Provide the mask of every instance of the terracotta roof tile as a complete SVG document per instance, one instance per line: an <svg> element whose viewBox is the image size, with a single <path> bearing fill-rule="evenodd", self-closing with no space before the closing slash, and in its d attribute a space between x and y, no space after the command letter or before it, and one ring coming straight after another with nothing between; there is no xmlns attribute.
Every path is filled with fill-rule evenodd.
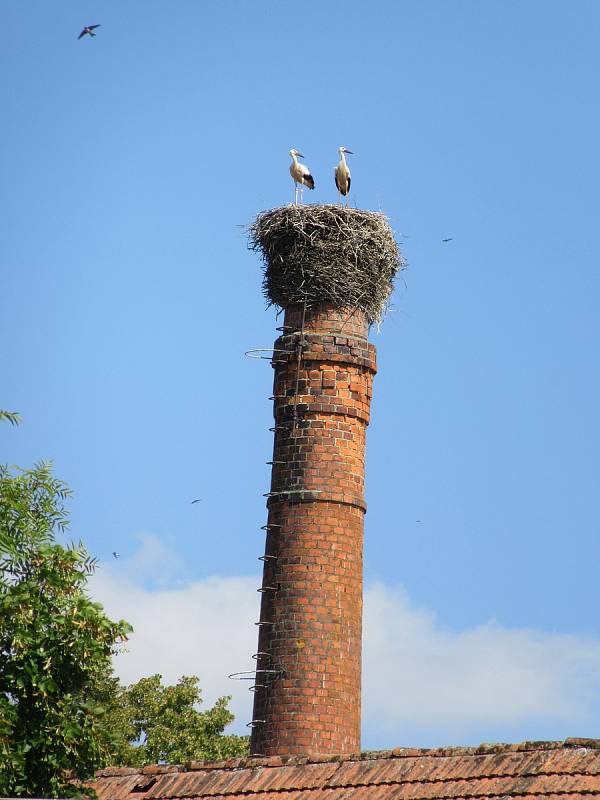
<svg viewBox="0 0 600 800"><path fill-rule="evenodd" d="M441 748L436 750L397 748L391 751L365 753L353 756L233 759L218 763L193 762L185 766L153 766L139 771L121 768L100 771L92 785L97 790L99 800L204 800L376 800L487 800L491 798L518 800L581 800L600 796L600 740L569 739L564 742L526 742L516 745L482 745L477 748Z"/></svg>
<svg viewBox="0 0 600 800"><path fill-rule="evenodd" d="M177 772L181 771L181 765L150 765L145 767L141 768L140 772L143 774L147 774L151 775L171 773Z"/></svg>
<svg viewBox="0 0 600 800"><path fill-rule="evenodd" d="M103 800L103 798L110 798L110 800L123 800L129 797L140 779L140 774L136 771L135 773L129 776L99 777L94 784L97 790L99 800Z"/></svg>

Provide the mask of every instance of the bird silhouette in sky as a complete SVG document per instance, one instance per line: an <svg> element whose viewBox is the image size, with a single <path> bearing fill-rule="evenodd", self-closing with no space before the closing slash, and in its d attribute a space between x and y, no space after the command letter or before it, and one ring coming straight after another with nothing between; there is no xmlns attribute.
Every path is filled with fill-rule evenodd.
<svg viewBox="0 0 600 800"><path fill-rule="evenodd" d="M120 557L120 554L118 552L114 551L112 552L112 556L116 559Z"/></svg>
<svg viewBox="0 0 600 800"><path fill-rule="evenodd" d="M101 25L96 23L95 25L91 25L85 26L79 35L78 40L87 35L91 37L95 37L97 35L93 31Z"/></svg>
<svg viewBox="0 0 600 800"><path fill-rule="evenodd" d="M448 237L450 238L446 238L442 239L442 242L445 243L449 242L453 240L453 237Z"/></svg>
<svg viewBox="0 0 600 800"><path fill-rule="evenodd" d="M201 499L196 499L192 501L191 500L191 504L195 504L201 502Z"/></svg>

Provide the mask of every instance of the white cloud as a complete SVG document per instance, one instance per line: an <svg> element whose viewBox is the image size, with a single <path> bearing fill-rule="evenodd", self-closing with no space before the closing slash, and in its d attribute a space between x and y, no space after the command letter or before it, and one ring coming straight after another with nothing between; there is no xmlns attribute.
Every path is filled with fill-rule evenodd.
<svg viewBox="0 0 600 800"><path fill-rule="evenodd" d="M91 590L95 598L104 604L107 614L113 619L124 618L133 625L134 631L127 645L127 651L117 655L114 660L115 670L123 683L131 683L144 676L160 673L166 682L174 683L183 675L199 675L205 708L222 695L232 695L231 709L236 717L235 732L248 733L243 724L251 719L252 696L248 690L249 682L229 680L227 674L252 668L253 662L251 656L256 650L257 627L252 623L260 617L256 578L240 577L212 577L177 588L146 589L126 576L121 571L107 570L96 574L91 583Z"/></svg>
<svg viewBox="0 0 600 800"><path fill-rule="evenodd" d="M144 533L137 537L140 545L133 555L124 562L128 574L135 575L138 582L149 580L156 586L171 586L179 584L179 576L183 574L185 566L184 560L172 547L168 547L164 542L155 535Z"/></svg>
<svg viewBox="0 0 600 800"><path fill-rule="evenodd" d="M490 623L456 633L443 628L432 613L412 607L403 589L378 583L367 588L365 595L363 697L364 743L376 742L378 746L447 742L466 743L479 735L488 740L501 738L497 732L510 731L513 738L548 737L548 721L560 726L563 735L585 735L581 729L600 709L593 710L593 698L600 695L600 641L572 635L506 628ZM247 683L228 680L227 674L252 668L256 646L259 599L256 577L211 577L174 588L145 589L140 580L166 564L166 555L150 536L133 559L102 569L93 579L91 590L113 619L123 617L135 627L126 652L115 657L116 672L126 684L159 671L167 682L174 682L182 675L199 675L206 705L225 693L233 695L231 707L236 716L235 732L247 732L243 724L251 718L252 696Z"/></svg>
<svg viewBox="0 0 600 800"><path fill-rule="evenodd" d="M457 633L443 629L432 613L412 608L404 591L378 583L368 589L365 596L364 643L364 719L366 726L389 731L430 731L446 741L449 731L469 737L470 731L515 729L522 725L521 739L556 724L564 731L570 726L589 724L593 701L600 691L600 640L524 629L507 629L491 622Z"/></svg>

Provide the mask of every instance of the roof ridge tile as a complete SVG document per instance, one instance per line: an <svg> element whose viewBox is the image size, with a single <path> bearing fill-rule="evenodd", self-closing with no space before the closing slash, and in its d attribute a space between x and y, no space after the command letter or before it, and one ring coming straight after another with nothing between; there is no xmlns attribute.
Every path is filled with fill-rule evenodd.
<svg viewBox="0 0 600 800"><path fill-rule="evenodd" d="M138 768L130 767L107 767L97 771L95 776L104 778L154 774L177 773L217 770L234 770L264 768L273 768L285 766L302 766L309 764L361 762L400 758L447 758L459 756L475 756L517 752L558 751L562 749L583 749L600 750L600 739L571 737L557 741L543 741L529 740L514 744L504 743L482 743L476 746L445 746L434 748L397 747L387 750L376 750L350 754L325 754L263 757L249 756L219 760L193 760L185 764L175 765L156 764Z"/></svg>

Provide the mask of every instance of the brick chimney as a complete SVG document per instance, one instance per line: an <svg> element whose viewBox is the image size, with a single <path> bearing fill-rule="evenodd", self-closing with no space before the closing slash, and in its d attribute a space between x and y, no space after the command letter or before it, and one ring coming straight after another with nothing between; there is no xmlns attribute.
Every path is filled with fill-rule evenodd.
<svg viewBox="0 0 600 800"><path fill-rule="evenodd" d="M327 291L313 289L312 296L293 291L275 301L286 310L281 335L275 342L272 363L275 372L273 393L274 437L271 486L267 502L268 512L259 629L250 752L257 755L344 754L360 752L363 531L366 508L364 496L366 430L369 420L372 383L376 370L376 348L367 341L370 314L356 303L331 302ZM329 206L281 209L267 214L294 214L301 221L303 241L313 215L332 209L343 223L365 217L377 219L381 216ZM276 267L289 282L290 264L283 257ZM394 269L386 279L386 297L389 293ZM303 267L301 288L311 271ZM306 257L318 275L309 251ZM322 236L319 216L316 236ZM385 235L392 235L385 222Z"/></svg>

